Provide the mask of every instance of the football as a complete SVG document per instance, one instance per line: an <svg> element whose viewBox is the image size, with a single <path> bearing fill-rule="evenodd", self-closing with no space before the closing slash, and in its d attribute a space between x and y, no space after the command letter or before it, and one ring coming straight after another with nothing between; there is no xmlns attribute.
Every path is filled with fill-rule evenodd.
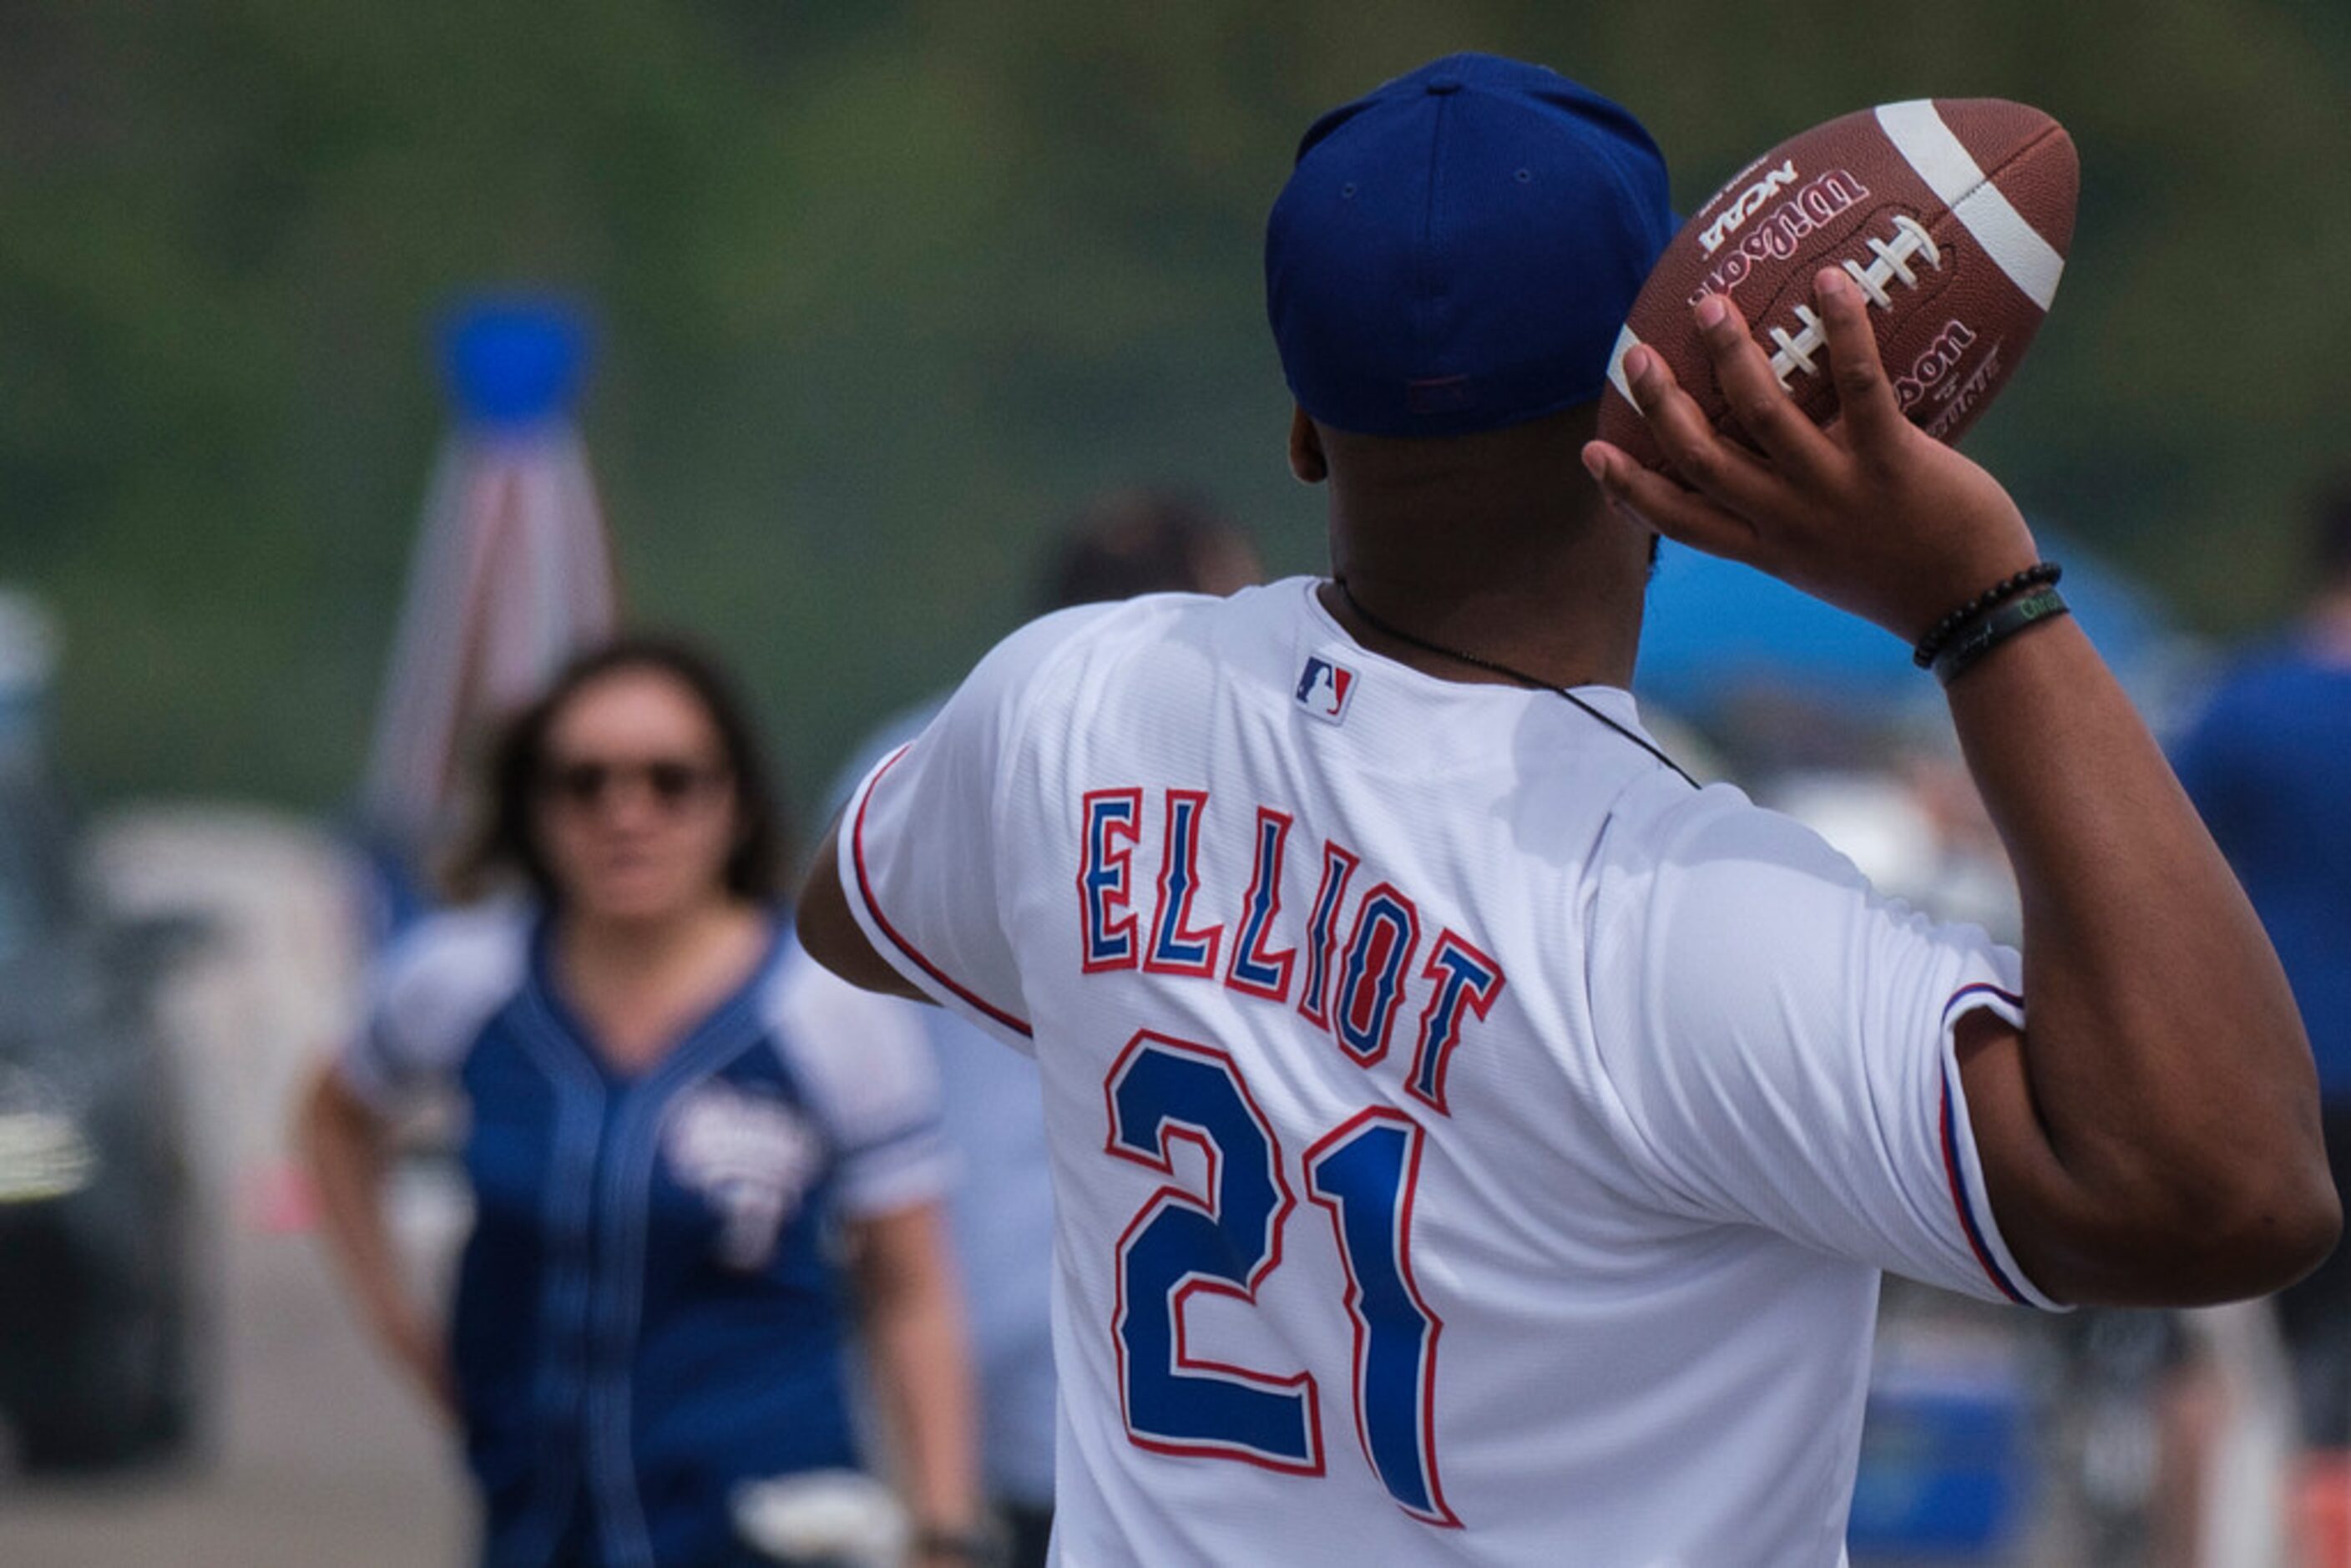
<svg viewBox="0 0 2351 1568"><path fill-rule="evenodd" d="M1736 302L1779 378L1808 417L1825 425L1837 411L1820 325L1812 306L1814 277L1823 267L1842 266L1869 303L1882 360L1907 416L1938 440L1955 444L2011 376L2053 298L2073 233L2079 167L2070 137L2052 117L2023 105L1993 98L1897 102L1844 116L1790 139L1734 175L1685 225L1653 267L1614 345L1598 433L1650 467L1666 461L1634 405L1623 366L1627 350L1646 342L1720 429L1737 434L1689 310L1708 291Z"/></svg>

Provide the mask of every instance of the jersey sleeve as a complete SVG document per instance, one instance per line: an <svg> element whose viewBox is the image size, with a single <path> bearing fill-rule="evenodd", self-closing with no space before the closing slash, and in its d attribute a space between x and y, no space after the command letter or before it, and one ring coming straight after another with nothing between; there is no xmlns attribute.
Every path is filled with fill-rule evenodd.
<svg viewBox="0 0 2351 1568"><path fill-rule="evenodd" d="M448 1081L489 1019L520 988L527 969L530 926L528 913L517 906L504 905L436 915L419 923L388 949L369 977L365 1016L337 1060L337 1075L350 1092L378 1113L391 1113L407 1097Z"/></svg>
<svg viewBox="0 0 2351 1568"><path fill-rule="evenodd" d="M1071 635L1110 607L1092 606L1048 616L1014 633L985 658L916 738L882 760L866 777L846 807L838 834L839 876L852 910L872 946L927 996L1024 1052L1031 1050L1028 1005L1003 915L1007 866L1020 846L1005 841L1005 800L1024 720L1040 676Z"/></svg>
<svg viewBox="0 0 2351 1568"><path fill-rule="evenodd" d="M802 953L793 954L771 998L770 1015L782 1053L807 1092L837 1155L841 1207L852 1218L869 1217L942 1198L951 1184L955 1166L941 1128L937 1079L918 1007L902 999L864 992L841 980Z"/></svg>
<svg viewBox="0 0 2351 1568"><path fill-rule="evenodd" d="M1955 1022L1980 1008L2022 1025L2021 958L1972 926L1940 925L1876 893L1859 872L1807 829L1719 785L1681 803L1663 824L1625 830L1648 842L1646 853L1606 857L1598 900L1591 982L1599 1052L1644 1164L1664 1198L1687 1214L1763 1228L1823 1252L1980 1298L2054 1307L2017 1266L1992 1217L1952 1045Z"/></svg>

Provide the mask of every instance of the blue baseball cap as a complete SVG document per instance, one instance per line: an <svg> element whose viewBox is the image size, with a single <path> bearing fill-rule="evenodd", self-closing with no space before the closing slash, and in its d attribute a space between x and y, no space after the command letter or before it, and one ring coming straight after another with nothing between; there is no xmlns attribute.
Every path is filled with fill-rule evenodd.
<svg viewBox="0 0 2351 1568"><path fill-rule="evenodd" d="M1541 66L1467 52L1437 59L1321 117L1303 137L1293 171L1269 217L1266 260L1269 314L1287 381L1298 404L1321 423L1383 436L1456 436L1522 423L1598 397L1616 335L1654 263L1676 230L1662 156L1644 128L1623 108Z"/></svg>

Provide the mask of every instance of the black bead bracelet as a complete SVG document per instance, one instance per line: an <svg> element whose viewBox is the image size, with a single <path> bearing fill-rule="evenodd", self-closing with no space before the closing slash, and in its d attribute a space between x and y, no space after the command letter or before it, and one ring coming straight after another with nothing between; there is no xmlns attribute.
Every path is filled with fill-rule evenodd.
<svg viewBox="0 0 2351 1568"><path fill-rule="evenodd" d="M1919 640L1913 651L1914 664L1922 669L1932 667L1949 642L1964 627L1995 605L2033 587L2055 585L2062 578L2064 569L2054 561L2043 560L1997 583L1945 617Z"/></svg>
<svg viewBox="0 0 2351 1568"><path fill-rule="evenodd" d="M1938 682L1946 687L1983 658L1993 647L2032 626L2069 614L2070 607L2053 586L2044 586L2032 593L2000 603L1959 632L1938 655L1932 666Z"/></svg>

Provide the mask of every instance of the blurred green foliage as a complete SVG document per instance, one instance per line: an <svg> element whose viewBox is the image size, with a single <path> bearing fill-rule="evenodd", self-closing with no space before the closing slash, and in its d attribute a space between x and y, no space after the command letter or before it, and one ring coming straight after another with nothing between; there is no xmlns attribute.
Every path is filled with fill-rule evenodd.
<svg viewBox="0 0 2351 1568"><path fill-rule="evenodd" d="M2064 295L2027 373L1971 443L2028 503L2168 591L2191 625L2241 630L2291 601L2300 494L2344 455L2351 314L2329 260L2351 252L2351 18L2338 0L1993 0L1939 7L1312 1L1138 7L1046 0L788 5L770 0L577 0L566 5L338 0L0 0L0 576L47 593L68 627L63 723L68 763L97 793L223 791L330 805L353 784L440 413L425 328L456 289L486 280L549 283L595 301L603 348L585 419L638 617L701 630L743 664L805 792L875 715L947 679L1028 609L1036 547L1091 487L1134 478L1196 482L1237 509L1282 571L1317 564L1321 510L1280 465L1286 402L1259 305L1259 228L1298 134L1318 110L1447 49L1488 47L1551 62L1629 103L1667 148L1685 207L1770 141L1837 112L1903 96L2000 94L2048 108L2081 145L2085 201Z"/></svg>

